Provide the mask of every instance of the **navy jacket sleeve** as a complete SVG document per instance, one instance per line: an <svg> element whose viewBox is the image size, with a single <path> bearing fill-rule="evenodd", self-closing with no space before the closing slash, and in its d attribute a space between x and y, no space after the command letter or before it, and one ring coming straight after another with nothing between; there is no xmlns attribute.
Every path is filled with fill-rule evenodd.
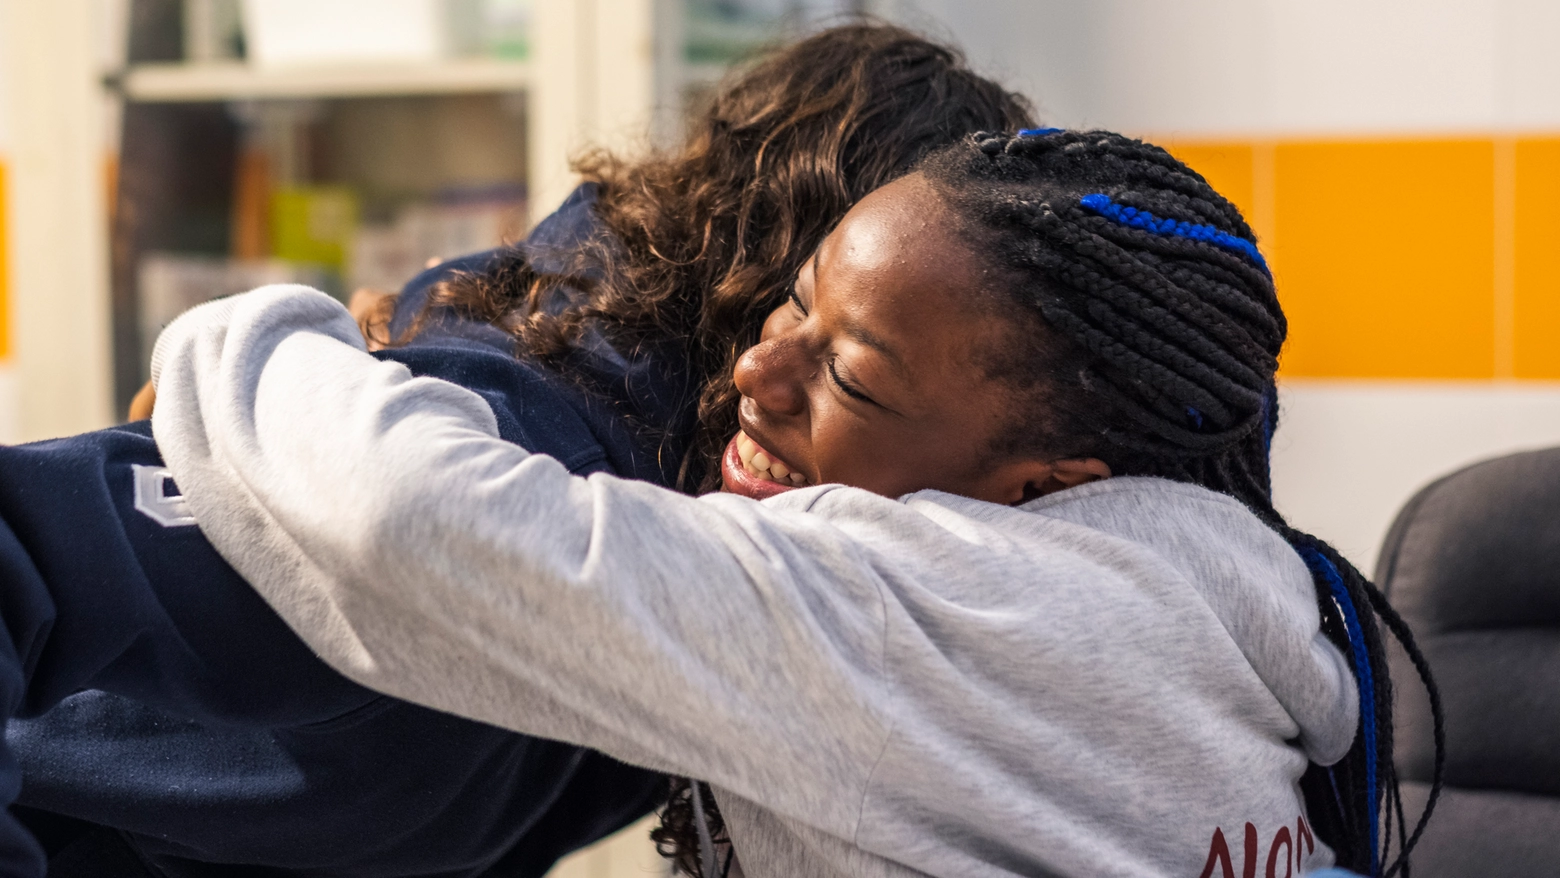
<svg viewBox="0 0 1560 878"><path fill-rule="evenodd" d="M577 748L520 736L388 699L355 685L320 663L202 538L142 423L56 441L0 449L0 611L7 637L0 644L0 691L11 716L38 717L14 723L6 737L23 762L0 760L0 795L14 801L21 767L28 773L22 803L118 828L166 875L197 875L207 863L243 863L344 875L481 875L503 863L530 863L539 876L555 857L641 816L665 790L658 777ZM577 472L613 471L643 478L662 477L654 451L604 400L488 341L446 336L382 354L417 372L456 381L488 399L504 437L555 457ZM0 829L0 874L42 874L37 853L22 827L10 819ZM572 818L562 827L553 813L565 803ZM581 786L594 794L588 803L570 791Z"/></svg>
<svg viewBox="0 0 1560 878"><path fill-rule="evenodd" d="M0 802L16 799L18 771L26 778L19 801L56 851L82 827L130 850L107 855L146 863L170 878L220 874L231 862L270 867L264 874L540 876L557 857L637 819L663 798L664 779L597 754L451 718L364 691L319 663L204 541L164 470L144 423L0 452L0 615L9 638L0 638L0 699L12 720L6 739L21 763L0 751ZM670 485L676 475L698 395L677 351L644 346L630 359L595 334L569 365L571 378L516 358L515 340L497 328L442 315L411 343L380 355L472 389L489 401L503 437L555 457L579 474L605 470ZM592 271L579 257L602 232L593 212L594 187L582 186L517 251L546 272ZM503 251L491 251L444 264L415 278L401 294L391 330L409 326L434 285L460 271L479 272ZM0 874L36 874L37 852L21 826L0 821ZM103 872L109 859L94 855L83 875ZM580 291L563 287L555 300L560 306Z"/></svg>
<svg viewBox="0 0 1560 878"><path fill-rule="evenodd" d="M563 368L570 376L564 379L557 369L537 368L526 370L531 379L549 384L594 434L617 474L675 485L689 439L695 426L699 386L687 367L688 354L675 339L637 342L633 355L623 355L598 326L586 326L584 337ZM426 310L432 289L459 274L479 274L502 258L524 258L541 273L592 280L601 278L601 252L614 246L594 210L598 187L584 183L520 244L446 262L417 275L399 294L390 325L392 338L399 338L427 310L419 335L391 355L416 369L438 366L441 348L457 348L468 353L456 361L462 374L446 373L441 376L474 389L464 368L488 369L488 365L472 354L483 349L508 358L516 355L517 340L495 326L463 319L449 309ZM579 301L586 291L567 282L551 290L542 307L555 310ZM517 439L529 449L551 454L572 467L566 442L552 447L531 443L546 437L528 435ZM504 429L505 406L493 405ZM533 413L516 413L524 423Z"/></svg>
<svg viewBox="0 0 1560 878"><path fill-rule="evenodd" d="M328 719L371 701L375 695L330 673L208 545L185 511L153 444L145 422L62 440L0 449L0 573L9 599L25 598L25 609L5 616L28 685L15 715L36 715L82 688L100 688L186 712L192 717L232 722L290 724Z"/></svg>
<svg viewBox="0 0 1560 878"><path fill-rule="evenodd" d="M591 242L602 238L605 231L593 212L599 188L588 182L576 188L556 211L540 222L522 242L513 246L541 273L598 276L588 251ZM479 274L506 251L502 248L453 259L427 269L407 283L398 297L389 327L392 337L400 337L423 310L435 285L460 273ZM447 331L477 338L503 338L502 334L482 324L463 321L441 321ZM580 291L565 287L555 301L558 305L572 300Z"/></svg>

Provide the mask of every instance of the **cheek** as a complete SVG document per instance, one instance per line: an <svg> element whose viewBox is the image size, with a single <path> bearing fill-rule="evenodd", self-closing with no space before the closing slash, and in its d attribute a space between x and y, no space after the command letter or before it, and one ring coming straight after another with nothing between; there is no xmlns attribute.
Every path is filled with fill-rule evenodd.
<svg viewBox="0 0 1560 878"><path fill-rule="evenodd" d="M770 340L792 326L797 322L794 316L788 313L792 308L788 305L783 305L768 316L762 326L760 336L761 342Z"/></svg>
<svg viewBox="0 0 1560 878"><path fill-rule="evenodd" d="M825 423L815 424L815 435L829 450L827 461L837 470L830 480L841 481L890 497L930 488L957 494L970 494L984 471L981 465L984 445L978 438L979 430L943 423L921 424L909 429L872 429L863 426L847 413L841 412Z"/></svg>
<svg viewBox="0 0 1560 878"><path fill-rule="evenodd" d="M848 484L888 496L894 496L904 491L925 468L915 442L877 422L864 421L860 416L841 405L815 397L811 407L811 440L815 463L823 480Z"/></svg>

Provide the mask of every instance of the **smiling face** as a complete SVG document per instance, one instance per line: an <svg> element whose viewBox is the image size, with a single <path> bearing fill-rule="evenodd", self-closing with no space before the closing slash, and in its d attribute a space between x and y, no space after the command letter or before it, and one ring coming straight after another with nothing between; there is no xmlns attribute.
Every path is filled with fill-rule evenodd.
<svg viewBox="0 0 1560 878"><path fill-rule="evenodd" d="M1003 318L1006 308L993 297L985 271L958 233L955 217L926 181L914 174L875 191L851 210L802 269L790 299L766 320L760 342L742 356L735 371L741 431L728 446L721 471L727 491L761 498L804 484L842 483L892 497L927 488L1006 504L1110 473L1100 461L1058 461L1027 457L992 459L1001 431L1011 428L1017 393L988 375L986 352L1003 350L1023 327Z"/></svg>

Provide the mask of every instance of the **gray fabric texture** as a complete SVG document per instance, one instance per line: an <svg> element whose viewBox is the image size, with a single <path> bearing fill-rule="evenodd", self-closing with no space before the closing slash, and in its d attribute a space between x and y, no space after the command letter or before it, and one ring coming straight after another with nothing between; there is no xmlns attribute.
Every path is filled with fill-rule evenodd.
<svg viewBox="0 0 1560 878"><path fill-rule="evenodd" d="M892 499L833 484L794 491L761 503L725 494L694 498L614 477L575 478L553 460L495 439L492 415L478 396L365 355L355 324L337 302L302 288L280 286L196 309L169 327L157 345L155 436L209 539L325 660L361 683L413 701L524 732L588 745L630 762L711 782L747 876L1188 876L1202 872L1217 831L1237 849L1248 821L1276 860L1295 874L1331 863L1325 845L1306 846L1298 781L1310 757L1327 764L1346 752L1358 721L1355 687L1344 657L1320 634L1314 584L1293 550L1234 500L1193 486L1155 479L1108 479L1009 508L931 491Z"/></svg>
<svg viewBox="0 0 1560 878"><path fill-rule="evenodd" d="M1455 878L1490 875L1532 876L1560 874L1560 448L1508 456L1468 467L1427 486L1407 504L1387 534L1376 578L1410 626L1437 680L1445 715L1447 788L1414 859L1414 878ZM1406 800L1411 821L1417 818L1433 768L1433 732L1428 703L1404 654L1392 656L1392 675L1397 684L1397 763L1402 776L1418 783L1418 792Z"/></svg>

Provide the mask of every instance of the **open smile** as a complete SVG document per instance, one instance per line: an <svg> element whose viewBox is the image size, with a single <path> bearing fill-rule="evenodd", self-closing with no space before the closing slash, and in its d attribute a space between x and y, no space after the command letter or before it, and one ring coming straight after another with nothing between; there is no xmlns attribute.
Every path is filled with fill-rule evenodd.
<svg viewBox="0 0 1560 878"><path fill-rule="evenodd" d="M810 484L808 479L759 445L744 432L739 430L729 444L722 458L722 478L725 489L729 492L760 499Z"/></svg>

